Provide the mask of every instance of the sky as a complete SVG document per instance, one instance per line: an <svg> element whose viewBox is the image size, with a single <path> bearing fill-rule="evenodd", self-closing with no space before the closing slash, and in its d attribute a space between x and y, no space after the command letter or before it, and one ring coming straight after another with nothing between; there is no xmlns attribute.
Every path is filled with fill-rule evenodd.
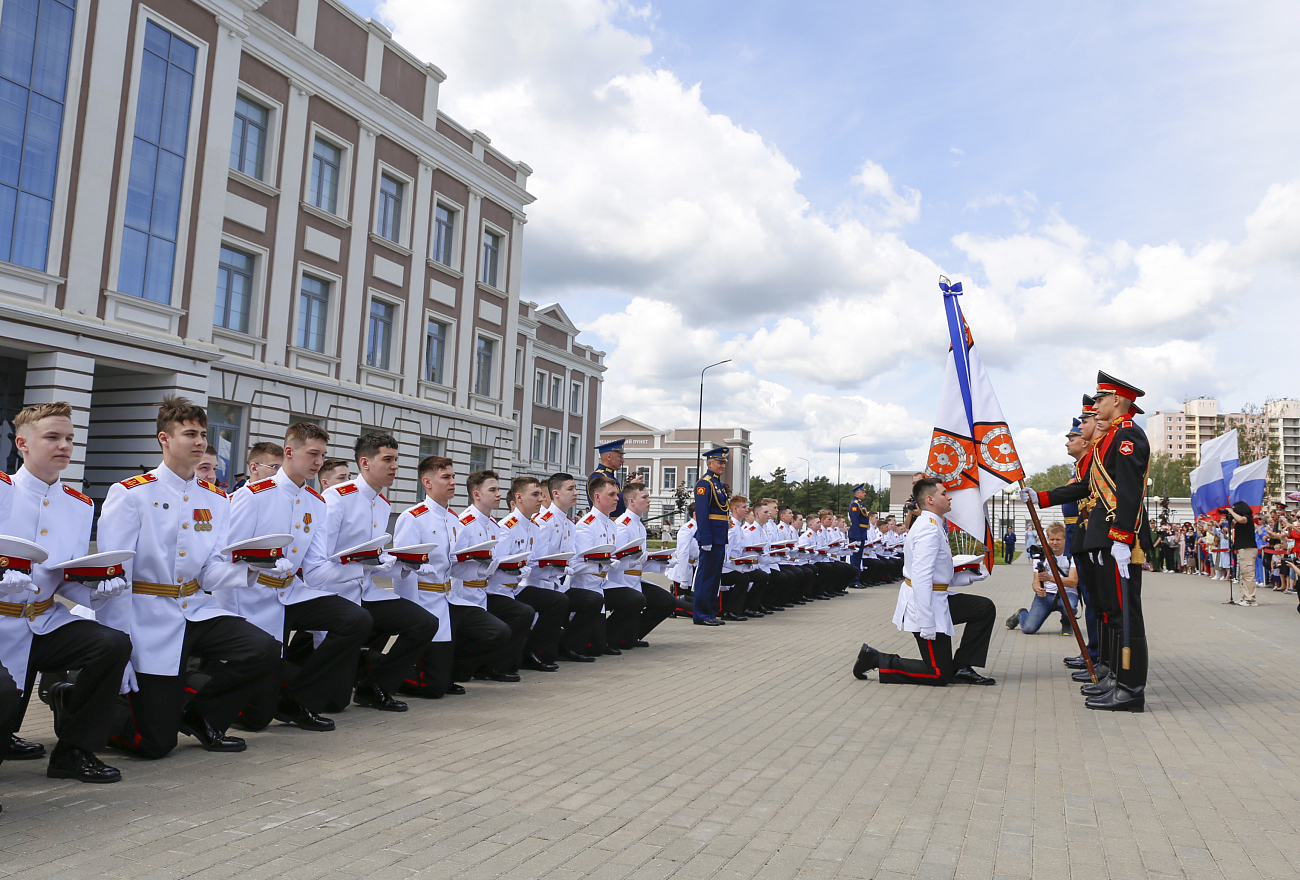
<svg viewBox="0 0 1300 880"><path fill-rule="evenodd" d="M755 474L786 469L871 482L882 468L922 465L935 415L947 346L939 274L964 282L963 308L1029 472L1065 461L1061 437L1101 368L1144 388L1147 412L1178 407L1188 396L1218 396L1221 410L1300 393L1287 356L1300 309L1292 290L1300 275L1300 77L1300 6L1283 3L917 3L678 0L641 4L607 0L387 0L352 5L390 26L398 42L446 72L439 107L535 170L524 247L523 297L539 303L558 301L583 330L582 340L608 352L602 417L625 414L662 428L695 425L701 367L730 357L706 376L705 423L751 429Z"/></svg>

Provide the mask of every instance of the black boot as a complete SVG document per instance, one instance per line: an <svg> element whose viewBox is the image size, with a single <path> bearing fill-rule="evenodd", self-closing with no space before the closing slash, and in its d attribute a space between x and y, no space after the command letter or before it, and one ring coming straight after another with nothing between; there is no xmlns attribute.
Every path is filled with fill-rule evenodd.
<svg viewBox="0 0 1300 880"><path fill-rule="evenodd" d="M1132 688L1122 684L1117 684L1113 689L1104 694L1089 698L1085 703L1086 707L1090 709L1113 711L1144 712L1144 686L1139 686Z"/></svg>
<svg viewBox="0 0 1300 880"><path fill-rule="evenodd" d="M1087 697L1095 697L1106 693L1115 688L1116 684L1115 676L1112 674L1100 679L1097 683L1088 683L1081 686L1080 692Z"/></svg>

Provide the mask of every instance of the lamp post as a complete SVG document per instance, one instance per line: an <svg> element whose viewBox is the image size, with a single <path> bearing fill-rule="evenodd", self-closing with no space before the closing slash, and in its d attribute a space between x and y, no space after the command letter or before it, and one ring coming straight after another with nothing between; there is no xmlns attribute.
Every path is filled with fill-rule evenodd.
<svg viewBox="0 0 1300 880"><path fill-rule="evenodd" d="M704 373L709 369L727 363L731 362L731 358L726 360L709 365L702 369L701 373L699 407L699 418L697 432L697 465L698 475L702 477L705 470L702 460L702 419L704 388Z"/></svg>
<svg viewBox="0 0 1300 880"><path fill-rule="evenodd" d="M857 435L856 432L841 437L837 444L837 476L836 485L835 506L837 513L839 509L840 495L841 470L840 463L842 455L842 440Z"/></svg>
<svg viewBox="0 0 1300 880"><path fill-rule="evenodd" d="M877 495L883 490L883 483L882 481L883 469L893 467L895 463L889 463L884 466L878 468L877 489ZM888 505L883 509L887 511L889 509Z"/></svg>
<svg viewBox="0 0 1300 880"><path fill-rule="evenodd" d="M796 457L800 460L805 462L806 466L806 472L804 484L805 488L805 508L807 508L809 501L809 490L810 468L810 463L808 459L801 457Z"/></svg>

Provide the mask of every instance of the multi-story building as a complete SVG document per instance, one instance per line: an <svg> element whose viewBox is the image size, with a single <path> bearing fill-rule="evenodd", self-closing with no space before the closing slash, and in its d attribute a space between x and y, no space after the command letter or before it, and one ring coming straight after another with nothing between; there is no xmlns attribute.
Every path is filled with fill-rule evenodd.
<svg viewBox="0 0 1300 880"><path fill-rule="evenodd" d="M1269 452L1275 457L1270 466L1270 494L1274 500L1282 500L1288 495L1300 491L1300 400L1289 399L1267 401L1263 409L1268 418Z"/></svg>
<svg viewBox="0 0 1300 880"><path fill-rule="evenodd" d="M149 5L101 0L5 0L0 7L0 86L0 294L0 421L25 404L67 398L76 407L77 451L67 476L101 499L110 483L158 462L152 412L163 394L174 390L208 406L224 480L243 470L243 451L259 440L280 438L291 420L313 419L331 430L334 454L348 454L358 433L376 426L396 434L410 466L418 454L447 453L463 470L492 465L510 475L519 444L509 351L550 320L519 297L529 167L494 150L487 135L461 126L438 109L444 74L394 43L388 30L331 0L153 0ZM583 420L596 420L602 366L598 353L569 348L585 361ZM392 491L395 503L416 498L413 468L407 467Z"/></svg>
<svg viewBox="0 0 1300 880"><path fill-rule="evenodd" d="M1219 413L1217 399L1201 397L1185 401L1182 410L1168 413L1154 412L1147 417L1146 428L1154 453L1163 453L1175 458L1191 457L1199 465L1201 447L1204 443L1235 427L1245 444L1248 459L1252 460L1268 453L1269 416L1265 411L1251 412Z"/></svg>
<svg viewBox="0 0 1300 880"><path fill-rule="evenodd" d="M750 432L744 428L676 429L662 430L621 414L601 424L598 444L626 437L624 463L619 479L623 483L637 477L649 487L651 494L650 518L670 521L681 496L688 512L693 501L691 491L699 477L698 449L708 450L716 446L727 446L730 450L723 482L733 494L747 494L750 480Z"/></svg>

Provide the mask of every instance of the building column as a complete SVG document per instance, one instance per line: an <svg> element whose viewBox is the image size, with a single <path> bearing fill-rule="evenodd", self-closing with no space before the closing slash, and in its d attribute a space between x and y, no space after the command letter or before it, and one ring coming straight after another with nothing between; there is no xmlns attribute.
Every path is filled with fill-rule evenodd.
<svg viewBox="0 0 1300 880"><path fill-rule="evenodd" d="M476 342L476 335L474 331L477 296L476 287L480 254L482 248L480 222L483 191L471 186L465 221L465 239L461 291L460 314L457 326L456 405L464 409L470 409L470 393L473 387L473 370Z"/></svg>
<svg viewBox="0 0 1300 880"><path fill-rule="evenodd" d="M46 351L28 355L27 363L26 386L23 402L25 406L66 400L73 408L72 418L75 431L73 457L61 478L70 485L80 488L84 480L86 451L95 365L93 358L62 351Z"/></svg>
<svg viewBox="0 0 1300 880"><path fill-rule="evenodd" d="M303 84L290 79L289 97L284 112L282 135L284 146L282 163L279 172L280 194L278 198L272 265L268 279L265 360L267 364L287 366L288 333L293 319L292 313L294 296L299 286L295 264L296 243L302 186L309 100L313 92ZM300 0L305 6L309 0Z"/></svg>
<svg viewBox="0 0 1300 880"><path fill-rule="evenodd" d="M376 132L362 124L358 138L350 213L352 223L348 245L348 270L338 307L338 332L340 339L340 382L359 383L360 367L365 355L361 342L366 322L367 281L370 276L368 247L371 219L371 199L375 174L374 162Z"/></svg>
<svg viewBox="0 0 1300 880"><path fill-rule="evenodd" d="M427 261L429 257L430 236L429 232L433 189L432 177L433 165L420 158L415 184L415 202L412 215L411 264L408 280L405 351L403 390L407 396L420 397L419 382L422 377L423 343L426 326L425 307L428 289L427 278Z"/></svg>

